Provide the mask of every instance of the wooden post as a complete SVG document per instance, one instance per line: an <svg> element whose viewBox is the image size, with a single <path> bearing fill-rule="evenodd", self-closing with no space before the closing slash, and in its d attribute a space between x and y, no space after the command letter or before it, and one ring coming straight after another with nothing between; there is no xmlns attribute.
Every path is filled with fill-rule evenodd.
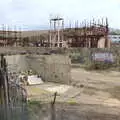
<svg viewBox="0 0 120 120"><path fill-rule="evenodd" d="M1 66L3 78L3 84L4 94L5 104L8 105L8 99L9 101L8 96L8 81L6 71L7 73L6 65L6 61L3 54L1 56Z"/></svg>
<svg viewBox="0 0 120 120"><path fill-rule="evenodd" d="M57 92L55 92L54 95L54 99L52 103L52 105L54 105L56 101Z"/></svg>
<svg viewBox="0 0 120 120"><path fill-rule="evenodd" d="M10 119L9 118L9 111L8 113L9 107L9 99L8 88L8 84L7 71L6 66L7 68L6 63L6 61L3 54L1 54L1 79L2 83L1 83L3 87L3 91L2 89L3 93L2 96L3 94L2 99L3 97L2 101L3 99L2 103L5 107L5 112L4 116L6 120Z"/></svg>
<svg viewBox="0 0 120 120"><path fill-rule="evenodd" d="M51 104L51 120L56 120L56 116L55 105L57 93L56 91L54 94L54 99L52 103Z"/></svg>

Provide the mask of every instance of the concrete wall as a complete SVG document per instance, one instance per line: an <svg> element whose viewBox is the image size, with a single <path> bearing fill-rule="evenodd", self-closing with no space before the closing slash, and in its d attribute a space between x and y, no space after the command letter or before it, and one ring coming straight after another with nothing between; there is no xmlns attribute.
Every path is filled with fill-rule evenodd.
<svg viewBox="0 0 120 120"><path fill-rule="evenodd" d="M63 83L69 84L70 78L71 80L70 73L70 65L71 67L70 61L68 56L60 55L44 55L46 56L42 55L44 56L40 55L42 56L36 55L32 55L27 58L28 62L31 66L32 69L38 73L41 74L41 75L45 81Z"/></svg>
<svg viewBox="0 0 120 120"><path fill-rule="evenodd" d="M46 74L47 74L45 79L47 79L49 81L58 82L56 81L61 81L62 83L67 82L65 83L69 83L70 77L70 73L71 71L70 67L71 65L70 60L68 56L60 55L51 55L53 56L46 57L46 62L45 66L46 64L45 68Z"/></svg>
<svg viewBox="0 0 120 120"><path fill-rule="evenodd" d="M29 66L26 60L26 55L12 55L8 56L5 56L6 59L8 64L8 70L12 71L13 72L17 72L29 70Z"/></svg>
<svg viewBox="0 0 120 120"><path fill-rule="evenodd" d="M105 39L106 38L102 37L98 40L98 48L105 48Z"/></svg>
<svg viewBox="0 0 120 120"><path fill-rule="evenodd" d="M0 54L3 53L7 55L12 55L10 54L14 55L12 54L16 55L19 54L23 53L21 54L25 53L28 54L26 53L33 54L42 54L48 52L50 52L52 50L56 50L56 52L61 53L65 52L64 51L64 49L62 48L51 48L37 47L0 47Z"/></svg>
<svg viewBox="0 0 120 120"><path fill-rule="evenodd" d="M34 71L38 74L40 74L45 81L63 83L69 84L70 78L71 80L71 76L70 71L71 73L70 67L71 65L69 57L65 55L13 55L9 56L6 56L6 59L8 63L8 69L11 70L13 71L11 72L17 72L24 71L32 69Z"/></svg>

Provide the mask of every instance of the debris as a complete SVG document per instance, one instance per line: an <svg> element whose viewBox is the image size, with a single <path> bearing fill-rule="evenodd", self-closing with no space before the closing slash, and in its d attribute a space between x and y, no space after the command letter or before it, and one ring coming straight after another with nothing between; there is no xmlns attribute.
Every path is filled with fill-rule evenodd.
<svg viewBox="0 0 120 120"><path fill-rule="evenodd" d="M39 78L37 75L30 75L32 76L28 76L28 80L27 80L29 85L31 85L42 84L43 82L40 76Z"/></svg>

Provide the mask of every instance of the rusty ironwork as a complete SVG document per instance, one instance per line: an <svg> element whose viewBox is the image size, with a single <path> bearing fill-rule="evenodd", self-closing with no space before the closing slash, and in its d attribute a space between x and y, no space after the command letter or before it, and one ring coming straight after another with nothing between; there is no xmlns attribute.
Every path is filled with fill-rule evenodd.
<svg viewBox="0 0 120 120"><path fill-rule="evenodd" d="M17 30L15 25L14 29L10 29L10 27L3 24L1 29L0 30L0 47L13 46L13 45L18 46L20 44L21 38L21 30Z"/></svg>
<svg viewBox="0 0 120 120"><path fill-rule="evenodd" d="M69 47L82 47L93 48L97 48L98 46L98 41L101 40L99 39L103 37L105 39L105 43L104 48L106 48L110 47L108 37L109 30L108 25L108 19L106 18L105 22L102 18L101 22L99 19L97 22L93 19L92 21L88 22L86 20L84 21L79 25L78 26L78 22L79 21L75 22L75 27L71 28L71 24L70 23L70 27L64 30L65 31L64 33L68 43Z"/></svg>

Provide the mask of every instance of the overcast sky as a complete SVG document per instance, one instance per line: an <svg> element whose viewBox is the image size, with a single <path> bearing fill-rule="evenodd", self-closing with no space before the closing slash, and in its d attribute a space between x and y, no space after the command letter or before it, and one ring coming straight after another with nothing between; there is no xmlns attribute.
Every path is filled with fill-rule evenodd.
<svg viewBox="0 0 120 120"><path fill-rule="evenodd" d="M37 29L37 26L49 26L49 16L52 15L58 14L64 18L65 20L65 24L67 24L69 20L70 21L74 22L75 20L79 20L79 22L85 19L89 19L88 20L95 18L96 19L103 17L108 17L109 22L109 26L113 28L120 28L120 0L0 0L0 24L4 24L22 26L24 29L26 25L26 27L30 28L31 26L35 28L36 27Z"/></svg>

